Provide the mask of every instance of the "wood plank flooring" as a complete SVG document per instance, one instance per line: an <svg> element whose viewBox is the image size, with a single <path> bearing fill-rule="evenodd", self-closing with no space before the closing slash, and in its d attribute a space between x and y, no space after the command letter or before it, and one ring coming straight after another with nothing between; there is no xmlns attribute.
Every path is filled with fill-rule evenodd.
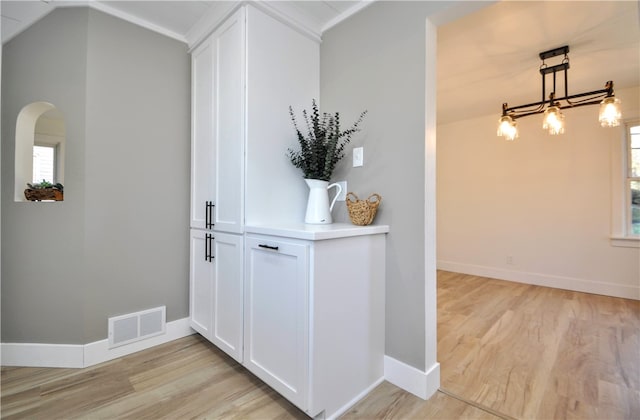
<svg viewBox="0 0 640 420"><path fill-rule="evenodd" d="M438 272L438 358L441 365L441 389L430 400L424 401L386 382L382 384L344 415L343 419L540 419L563 418L596 419L640 419L640 302L527 285L447 272ZM180 419L184 418L237 419L305 419L305 415L234 361L197 334L151 349L85 369L66 369L2 367L0 378L1 391L0 414L2 419Z"/></svg>
<svg viewBox="0 0 640 420"><path fill-rule="evenodd" d="M640 419L640 302L444 272L438 275L438 359L441 364L441 388L514 418L533 419L564 418L597 419Z"/></svg>

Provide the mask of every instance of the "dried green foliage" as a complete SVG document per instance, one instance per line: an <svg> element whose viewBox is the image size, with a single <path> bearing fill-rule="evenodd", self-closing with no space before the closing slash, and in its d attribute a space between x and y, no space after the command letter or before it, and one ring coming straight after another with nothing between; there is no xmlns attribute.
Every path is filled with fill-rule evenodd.
<svg viewBox="0 0 640 420"><path fill-rule="evenodd" d="M337 111L334 116L327 113L320 114L315 100L313 100L311 116L303 109L303 115L307 129L306 136L299 130L292 107L288 108L297 136L300 147L299 152L288 148L288 156L294 166L302 170L305 178L329 181L336 164L344 157L344 149L351 139L352 135L360 130L359 125L366 114L366 110L362 112L357 120L348 130L340 131L340 117Z"/></svg>

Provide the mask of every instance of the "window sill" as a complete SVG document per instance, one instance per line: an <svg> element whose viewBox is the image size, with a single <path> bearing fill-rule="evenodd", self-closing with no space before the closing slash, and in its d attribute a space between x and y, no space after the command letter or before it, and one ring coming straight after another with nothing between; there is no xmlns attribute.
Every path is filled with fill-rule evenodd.
<svg viewBox="0 0 640 420"><path fill-rule="evenodd" d="M640 237L620 236L611 236L610 241L612 246L621 247L636 248L640 248Z"/></svg>

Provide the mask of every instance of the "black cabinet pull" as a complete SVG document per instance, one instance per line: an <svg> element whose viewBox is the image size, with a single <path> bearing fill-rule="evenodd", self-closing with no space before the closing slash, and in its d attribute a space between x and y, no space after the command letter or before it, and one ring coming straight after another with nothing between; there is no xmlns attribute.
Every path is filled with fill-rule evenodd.
<svg viewBox="0 0 640 420"><path fill-rule="evenodd" d="M212 245L211 241L215 239L212 234L206 234L205 237L205 261L212 262L212 260L216 257L212 255Z"/></svg>
<svg viewBox="0 0 640 420"><path fill-rule="evenodd" d="M258 246L262 248L264 248L272 250L277 250L280 248L277 246L271 246L264 244L259 244Z"/></svg>
<svg viewBox="0 0 640 420"><path fill-rule="evenodd" d="M209 234L205 234L205 261L209 261L209 244L210 246L209 238Z"/></svg>
<svg viewBox="0 0 640 420"><path fill-rule="evenodd" d="M205 201L205 228L209 228L210 221L209 220L209 206L210 202L209 201Z"/></svg>
<svg viewBox="0 0 640 420"><path fill-rule="evenodd" d="M214 205L212 201L206 201L205 204L206 204L205 215L205 227L206 229L210 229L214 226L213 219L213 215L212 213Z"/></svg>

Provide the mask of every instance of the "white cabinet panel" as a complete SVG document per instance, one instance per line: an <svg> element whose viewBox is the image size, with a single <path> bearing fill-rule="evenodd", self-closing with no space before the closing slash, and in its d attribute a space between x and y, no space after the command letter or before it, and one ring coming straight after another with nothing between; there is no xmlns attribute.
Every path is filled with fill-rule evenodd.
<svg viewBox="0 0 640 420"><path fill-rule="evenodd" d="M245 247L246 251L245 316L245 366L251 371L300 408L306 409L308 389L307 383L308 371L307 355L309 334L308 327L308 246L302 244L283 241L263 240L247 236Z"/></svg>
<svg viewBox="0 0 640 420"><path fill-rule="evenodd" d="M213 326L210 340L228 354L238 361L242 362L243 322L243 236L213 232L212 248L214 272L213 281Z"/></svg>
<svg viewBox="0 0 640 420"><path fill-rule="evenodd" d="M319 99L320 62L319 44L258 9L248 6L247 11L247 57L248 62L247 85L247 133L245 202L245 214L246 224L266 224L297 221L303 222L308 191L300 170L292 165L286 156L287 148L298 149L296 135L287 110L291 105L300 119L303 108L309 110L313 98Z"/></svg>
<svg viewBox="0 0 640 420"><path fill-rule="evenodd" d="M192 52L192 116L191 227L235 233L241 233L244 219L244 188L245 98L245 28L244 9L240 9L206 40ZM207 201L214 203L214 207L209 210L206 206ZM211 222L213 226L207 226L207 221Z"/></svg>
<svg viewBox="0 0 640 420"><path fill-rule="evenodd" d="M214 177L215 173L215 150L213 138L213 77L214 44L210 38L192 52L192 120L191 179L190 227L194 228L205 229L206 210L205 203L214 199L215 191Z"/></svg>
<svg viewBox="0 0 640 420"><path fill-rule="evenodd" d="M190 293L190 323L191 327L238 361L242 362L243 300L243 238L239 235L228 234L191 229Z"/></svg>
<svg viewBox="0 0 640 420"><path fill-rule="evenodd" d="M221 26L213 35L215 46L214 97L215 121L214 135L215 141L215 206L213 214L214 230L241 233L244 216L244 152L245 132L244 127L245 105L245 32L244 9L240 9Z"/></svg>
<svg viewBox="0 0 640 420"><path fill-rule="evenodd" d="M208 246L207 233L200 230L191 230L190 243L190 326L206 338L210 339L212 335L212 321L213 307L211 303L213 299L213 265L207 260L208 250Z"/></svg>

